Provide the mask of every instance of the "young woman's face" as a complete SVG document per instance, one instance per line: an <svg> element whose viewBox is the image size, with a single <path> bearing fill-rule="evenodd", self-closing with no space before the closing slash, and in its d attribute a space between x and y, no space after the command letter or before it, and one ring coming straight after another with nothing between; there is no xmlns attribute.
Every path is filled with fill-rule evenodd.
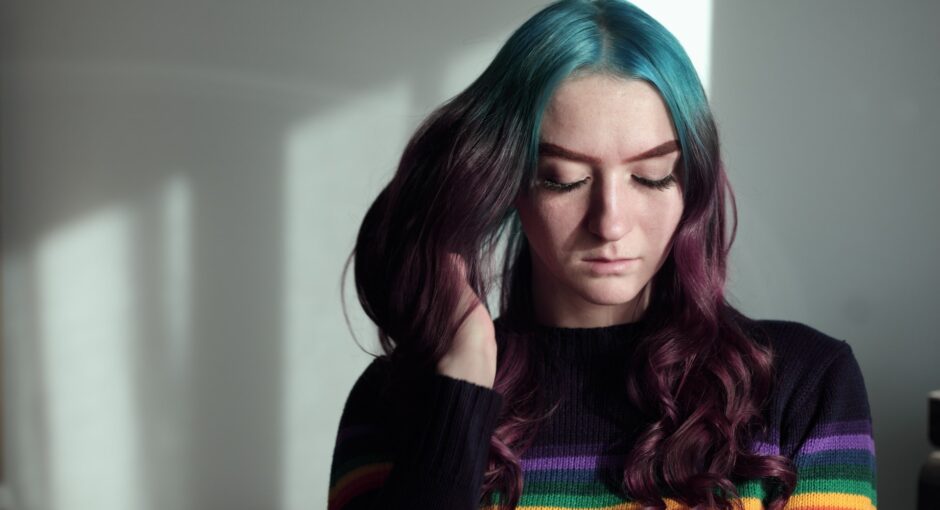
<svg viewBox="0 0 940 510"><path fill-rule="evenodd" d="M535 187L517 197L516 205L532 255L534 305L539 322L564 327L596 327L632 321L645 306L647 284L662 265L683 209L677 164L679 153L678 142L666 106L654 88L643 81L593 75L565 80L551 100L542 120L537 181Z"/></svg>

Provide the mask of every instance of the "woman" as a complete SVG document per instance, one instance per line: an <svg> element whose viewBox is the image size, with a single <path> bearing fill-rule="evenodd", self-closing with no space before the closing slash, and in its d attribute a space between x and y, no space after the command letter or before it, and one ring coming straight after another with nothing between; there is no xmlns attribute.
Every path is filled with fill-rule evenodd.
<svg viewBox="0 0 940 510"><path fill-rule="evenodd" d="M619 0L566 0L549 5L516 31L481 76L470 87L434 112L409 140L395 176L366 213L354 251L356 282L361 304L378 326L384 355L373 361L351 391L342 417L332 462L330 509L441 508L833 508L872 509L876 505L874 452L868 403L860 370L849 345L798 323L748 320L727 303L723 293L728 248L725 220L725 181L717 133L701 84L686 54L669 31L633 5ZM500 316L494 321L479 297L489 295L499 243L503 242Z"/></svg>

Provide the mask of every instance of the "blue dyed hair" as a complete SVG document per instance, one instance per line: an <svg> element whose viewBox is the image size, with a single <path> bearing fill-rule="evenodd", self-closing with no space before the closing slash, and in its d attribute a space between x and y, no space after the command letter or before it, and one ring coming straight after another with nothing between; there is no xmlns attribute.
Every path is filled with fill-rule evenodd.
<svg viewBox="0 0 940 510"><path fill-rule="evenodd" d="M531 18L515 31L483 73L464 93L481 99L481 113L499 118L510 112L515 122L528 127L525 168L532 172L537 155L538 139L543 114L554 92L563 80L576 75L605 74L648 81L658 92L669 110L683 155L704 151L698 129L710 119L705 92L689 58L676 38L656 20L631 3L621 0L566 0L552 4Z"/></svg>

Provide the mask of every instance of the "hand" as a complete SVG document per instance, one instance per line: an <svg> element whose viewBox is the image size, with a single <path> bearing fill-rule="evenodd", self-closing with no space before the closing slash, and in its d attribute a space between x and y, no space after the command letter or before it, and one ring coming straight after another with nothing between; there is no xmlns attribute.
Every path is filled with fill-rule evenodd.
<svg viewBox="0 0 940 510"><path fill-rule="evenodd" d="M450 259L457 267L462 281L462 298L452 318L455 321L459 319L459 315L470 303L474 308L456 331L450 349L437 364L438 373L486 387L492 388L495 380L497 355L497 348L494 323L489 313L467 281L465 261L459 255L453 254Z"/></svg>

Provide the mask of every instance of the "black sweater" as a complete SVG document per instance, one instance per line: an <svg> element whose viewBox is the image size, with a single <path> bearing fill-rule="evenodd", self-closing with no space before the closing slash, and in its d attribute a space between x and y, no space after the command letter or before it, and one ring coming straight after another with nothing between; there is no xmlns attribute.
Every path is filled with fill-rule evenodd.
<svg viewBox="0 0 940 510"><path fill-rule="evenodd" d="M494 390L439 374L429 374L407 392L392 390L390 364L383 355L370 364L350 391L339 425L331 467L329 510L384 509L466 509L482 507L481 489L493 432L503 406L503 396ZM753 450L793 458L800 478L787 509L874 509L876 504L874 446L868 402L862 375L849 345L796 322L758 321L754 324L773 347L776 377L771 397L763 412L769 435L754 440ZM637 323L582 329L537 327L535 344L554 366L542 389L561 405L539 428L533 444L522 456L524 486L519 508L567 509L584 508L640 508L618 489L618 472L626 452L622 446L642 428L623 390L610 382L622 380L622 371L635 346L639 329ZM762 509L768 493L764 480L734 481L745 509ZM687 508L663 495L670 508ZM498 342L505 332L496 320Z"/></svg>

